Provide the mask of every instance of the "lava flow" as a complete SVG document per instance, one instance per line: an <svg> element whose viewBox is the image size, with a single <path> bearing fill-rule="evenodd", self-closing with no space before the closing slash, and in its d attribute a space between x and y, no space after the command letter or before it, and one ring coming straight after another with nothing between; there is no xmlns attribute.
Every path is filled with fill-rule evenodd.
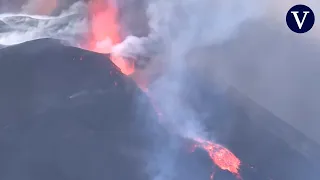
<svg viewBox="0 0 320 180"><path fill-rule="evenodd" d="M213 162L213 163L217 165L220 169L229 171L230 172L235 175L238 179L242 179L239 173L239 169L241 164L241 161L229 150L221 145L213 143L213 142L198 138L193 140L197 141L193 148L201 148L208 152L208 154ZM211 179L213 179L213 176L211 176Z"/></svg>
<svg viewBox="0 0 320 180"><path fill-rule="evenodd" d="M110 0L107 1L103 0L95 0L90 3L91 26L91 32L89 44L89 50L100 53L111 53L113 46L121 42L121 39L119 33L119 25L117 21L117 8L112 4ZM222 146L209 141L198 138L193 140L195 143L194 148L201 148L207 151L214 164L223 170L227 170L238 177L240 177L239 172L239 167L241 163L239 159L229 150ZM115 65L119 67L124 74L129 75L134 72L134 65L122 58L111 54L111 59ZM161 113L162 114L159 108L153 103L160 117ZM138 81L137 83L141 88L142 86ZM152 101L152 99L149 95L150 100ZM210 177L213 178L213 173ZM145 91L147 89L141 89Z"/></svg>

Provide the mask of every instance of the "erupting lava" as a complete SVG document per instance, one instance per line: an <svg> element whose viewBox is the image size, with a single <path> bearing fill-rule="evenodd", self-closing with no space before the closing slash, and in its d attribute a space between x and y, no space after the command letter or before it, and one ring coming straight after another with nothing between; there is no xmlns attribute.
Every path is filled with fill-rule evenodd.
<svg viewBox="0 0 320 180"><path fill-rule="evenodd" d="M91 26L91 30L90 41L88 46L90 51L94 51L100 53L111 53L113 46L121 42L119 31L119 25L117 21L117 8L112 4L111 0L95 0L90 3ZM239 167L241 163L239 159L229 150L222 146L218 144L198 138L199 139L192 139L195 143L194 148L198 147L203 149L208 152L209 156L216 165L223 170L227 170L238 177L240 177L239 172ZM133 73L135 69L133 64L126 60L120 57L111 54L111 59L115 65L119 67L124 74L129 75ZM155 107L160 115L161 114L160 109ZM213 173L210 178L213 179ZM147 88L142 90L147 91ZM136 83L139 85L139 82Z"/></svg>
<svg viewBox="0 0 320 180"><path fill-rule="evenodd" d="M91 18L91 25L90 27L91 31L89 43L89 50L100 53L112 53L112 47L117 44L121 42L121 38L119 33L120 29L117 19L118 11L114 4L112 4L111 0L95 0L91 1L89 10ZM119 67L124 74L129 75L134 72L134 64L126 60L121 57L116 56L113 54L111 54L111 59L115 65Z"/></svg>
<svg viewBox="0 0 320 180"><path fill-rule="evenodd" d="M193 139L197 142L194 146L194 148L201 148L208 152L209 155L211 159L217 166L223 170L226 170L237 176L240 180L241 178L241 177L239 173L239 169L241 164L241 161L229 150L221 145L213 143L214 142L204 140L199 138L197 139ZM212 174L211 179L213 179L213 175Z"/></svg>

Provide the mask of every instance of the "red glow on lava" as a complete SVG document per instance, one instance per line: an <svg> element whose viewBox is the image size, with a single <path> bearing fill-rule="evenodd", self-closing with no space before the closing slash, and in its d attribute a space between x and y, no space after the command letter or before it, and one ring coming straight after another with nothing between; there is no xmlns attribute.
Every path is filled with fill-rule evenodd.
<svg viewBox="0 0 320 180"><path fill-rule="evenodd" d="M111 0L94 0L90 2L89 10L91 18L90 28L91 32L90 37L88 48L92 51L100 53L104 53L108 54L112 52L112 47L117 44L121 42L120 32L119 34L120 27L117 19L118 13L117 7L113 4ZM120 57L111 54L111 59L115 65L121 69L122 73L129 75L134 72L134 64Z"/></svg>
<svg viewBox="0 0 320 180"><path fill-rule="evenodd" d="M240 179L241 179L239 172L241 161L229 150L221 145L213 143L213 142L200 139L194 139L197 143L193 146L196 147L201 148L208 152L208 154L213 162L217 165L220 169L228 171L235 175Z"/></svg>

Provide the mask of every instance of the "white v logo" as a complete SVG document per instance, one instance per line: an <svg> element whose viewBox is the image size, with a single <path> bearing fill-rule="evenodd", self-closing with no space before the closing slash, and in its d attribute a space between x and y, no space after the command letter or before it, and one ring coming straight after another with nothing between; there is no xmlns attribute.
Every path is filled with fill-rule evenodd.
<svg viewBox="0 0 320 180"><path fill-rule="evenodd" d="M303 11L304 15L303 20L302 18L302 23L300 20L298 16L298 13L300 12L296 11L291 11L291 13L292 13L299 28L300 29L301 29L303 25L305 20L308 13L310 13L310 11Z"/></svg>

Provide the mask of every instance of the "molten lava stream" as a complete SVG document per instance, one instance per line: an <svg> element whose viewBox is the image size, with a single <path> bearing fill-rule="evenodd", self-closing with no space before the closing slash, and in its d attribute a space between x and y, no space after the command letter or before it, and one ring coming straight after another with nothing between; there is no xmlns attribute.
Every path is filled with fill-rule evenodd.
<svg viewBox="0 0 320 180"><path fill-rule="evenodd" d="M220 169L228 171L235 175L238 179L242 179L239 172L241 163L241 161L228 149L219 144L209 141L198 138L193 140L197 143L194 146L194 148L200 148L206 151L214 164L218 166ZM214 172L211 176L211 179L213 179Z"/></svg>

